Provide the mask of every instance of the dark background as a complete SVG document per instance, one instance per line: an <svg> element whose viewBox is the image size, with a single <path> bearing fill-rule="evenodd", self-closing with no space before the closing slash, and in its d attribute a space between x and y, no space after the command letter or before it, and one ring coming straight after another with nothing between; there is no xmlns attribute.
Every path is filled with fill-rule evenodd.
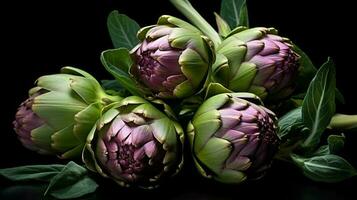
<svg viewBox="0 0 357 200"><path fill-rule="evenodd" d="M134 19L142 26L153 24L161 14L170 14L183 18L167 0L136 1L108 0L84 1L70 0L32 1L14 1L2 6L1 19L1 86L2 96L0 151L0 168L29 164L61 162L53 158L40 156L23 148L17 140L11 124L17 107L27 96L28 89L32 87L37 77L46 74L57 73L61 67L69 65L81 68L93 74L99 79L110 78L101 65L99 58L100 52L112 47L106 27L106 18L109 12L116 9ZM357 44L356 40L355 21L357 17L352 1L315 1L313 5L311 0L288 0L270 1L248 0L251 27L258 26L271 26L276 28L280 31L280 35L288 37L303 49L311 58L317 66L321 65L330 55L336 63L337 77L337 85L346 98L346 105L338 105L338 111L351 114L357 113L356 96L357 79L355 75L356 61L355 48ZM303 177L296 168L282 163L276 162L267 177L261 181L235 186L222 185L201 179L188 163L184 172L158 190L146 192L140 192L121 189L109 181L104 183L94 198L98 198L111 194L120 195L120 199L126 199L127 195L137 198L145 194L147 198L180 199L235 199L247 196L281 199L356 199L355 191L357 184L356 177L338 184L325 184L313 182ZM219 11L220 1L192 0L193 5L213 24L212 11ZM16 195L28 194L33 186L23 186L10 187L0 182L0 186L6 186L2 193L9 198L24 198ZM347 135L347 151L356 152L357 139L356 135ZM357 167L357 159L352 159L352 163ZM36 199L36 196L27 196L31 199Z"/></svg>

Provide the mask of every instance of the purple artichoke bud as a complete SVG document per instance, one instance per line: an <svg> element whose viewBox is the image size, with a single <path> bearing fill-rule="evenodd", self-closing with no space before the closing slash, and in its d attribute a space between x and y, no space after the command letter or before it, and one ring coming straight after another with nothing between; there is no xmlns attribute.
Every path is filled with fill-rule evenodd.
<svg viewBox="0 0 357 200"><path fill-rule="evenodd" d="M237 98L242 95L257 100L256 96L251 94L249 97L248 93L226 93L214 96L205 101L197 111L188 127L188 134L196 166L202 175L225 183L240 183L247 179L256 179L262 177L269 167L278 148L279 140L276 133L277 129L275 116L270 110L240 98Z"/></svg>
<svg viewBox="0 0 357 200"><path fill-rule="evenodd" d="M39 148L36 146L31 138L31 134L32 130L36 129L44 124L44 122L32 109L33 102L35 97L41 94L40 92L37 92L20 104L20 105L15 116L15 120L13 122L14 129L17 134L19 139L23 145L24 146L29 149L44 154L48 154L51 153L44 149Z"/></svg>
<svg viewBox="0 0 357 200"><path fill-rule="evenodd" d="M193 26L179 19L169 16L162 16L159 20L157 25L143 28L139 31L138 36L142 43L137 46L134 50L133 56L136 62L131 68L131 72L138 81L150 89L154 95L163 98L181 98L189 96L197 92L201 89L206 79L209 67L211 66L214 57L212 51L210 42Z"/></svg>
<svg viewBox="0 0 357 200"><path fill-rule="evenodd" d="M64 67L61 74L46 75L39 78L36 82L36 86L29 91L30 97L20 105L17 112L13 123L14 129L23 145L27 148L42 154L57 154L61 158L71 158L80 156L88 134L100 116L101 110L103 107L122 99L121 97L113 96L106 94L97 81L88 73L78 69L70 67Z"/></svg>
<svg viewBox="0 0 357 200"><path fill-rule="evenodd" d="M105 177L110 177L122 186L134 185L145 188L151 188L159 184L160 181L178 172L181 167L183 161L182 157L183 131L179 124L169 118L148 102L141 98L136 96L126 98L116 107L106 112L103 116L100 122L101 125L89 135L88 140L91 144L87 145L89 152L94 152L91 157L85 156L84 161L89 168L95 170ZM99 136L93 140L94 135Z"/></svg>
<svg viewBox="0 0 357 200"><path fill-rule="evenodd" d="M227 38L218 46L217 51L218 52L217 61L213 67L214 75L214 79L225 86L229 89L236 92L251 92L262 98L275 99L280 99L288 97L295 90L295 81L300 66L299 62L300 56L292 50L293 46L289 39L278 36L276 30L272 28L256 28L248 29L240 27L231 32Z"/></svg>

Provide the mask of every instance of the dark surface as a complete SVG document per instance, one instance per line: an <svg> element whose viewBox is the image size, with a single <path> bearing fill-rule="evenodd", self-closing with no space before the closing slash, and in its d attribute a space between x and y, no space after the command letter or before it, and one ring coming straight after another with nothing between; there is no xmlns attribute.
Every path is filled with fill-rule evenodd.
<svg viewBox="0 0 357 200"><path fill-rule="evenodd" d="M18 104L27 97L27 91L32 85L36 78L44 74L57 73L62 66L70 65L81 68L95 75L99 79L110 77L101 66L99 56L101 51L112 47L110 39L106 29L106 17L111 10L117 9L135 19L141 26L153 24L161 14L169 14L181 17L168 1L156 1L127 1L117 0L85 1L54 0L50 1L13 1L5 7L1 15L2 51L1 82L2 88L2 111L0 149L0 168L31 164L40 164L62 162L54 158L40 156L23 148L17 140L12 128L11 123ZM346 105L338 105L338 111L346 113L357 113L356 96L357 79L353 78L356 66L356 54L353 49L356 45L355 32L351 27L357 14L353 10L352 2L333 2L323 1L312 6L310 0L270 1L248 0L251 26L272 26L278 29L281 35L288 37L308 53L317 66L323 63L327 56L331 56L336 63L337 71L337 85L346 98ZM303 177L296 168L287 164L275 162L272 169L264 179L260 181L236 186L228 186L207 181L200 178L190 164L186 165L184 172L157 190L149 191L121 189L110 181L100 179L102 184L97 193L89 198L96 199L103 199L110 194L119 195L118 199L127 199L129 195L136 199L144 196L149 198L168 199L236 199L245 197L283 199L356 199L357 177L338 184L325 184L313 182ZM0 199L38 199L41 192L34 190L37 185L12 185L8 183L0 182ZM213 23L212 11L219 11L219 1L192 0L194 5L209 21ZM357 166L356 150L357 140L356 134L348 134L346 151L350 152L349 157L353 164Z"/></svg>

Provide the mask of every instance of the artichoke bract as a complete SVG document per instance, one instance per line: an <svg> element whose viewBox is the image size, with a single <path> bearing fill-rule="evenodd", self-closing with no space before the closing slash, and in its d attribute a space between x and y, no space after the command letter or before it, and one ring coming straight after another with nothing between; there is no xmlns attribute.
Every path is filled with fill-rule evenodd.
<svg viewBox="0 0 357 200"><path fill-rule="evenodd" d="M31 150L36 151L42 154L48 154L52 153L50 151L46 149L42 149L36 146L35 142L32 139L31 135L31 131L41 126L45 123L39 116L33 112L32 107L34 99L37 96L41 94L39 93L35 93L23 102L21 103L15 116L15 119L13 123L14 129L17 134L19 139L23 145L27 148Z"/></svg>
<svg viewBox="0 0 357 200"><path fill-rule="evenodd" d="M189 124L187 132L196 166L201 174L205 177L226 183L240 183L247 179L256 179L262 177L270 165L274 155L278 148L279 140L276 133L277 129L275 116L270 110L238 97L245 97L256 101L258 97L249 93L224 93L212 97L205 101L200 107Z"/></svg>
<svg viewBox="0 0 357 200"><path fill-rule="evenodd" d="M291 42L286 38L281 37L277 35L277 29L260 27L248 29L244 27L238 27L227 36L217 48L217 61L213 67L213 79L226 87L232 91L237 92L251 92L263 99L267 98L273 100L286 98L294 91L295 87L294 82L297 76L300 65L299 62L300 56L292 50L293 46Z"/></svg>
<svg viewBox="0 0 357 200"><path fill-rule="evenodd" d="M13 123L15 132L17 133L19 139L26 148L36 151L42 154L55 154L62 158L72 158L80 156L88 134L98 119L103 108L123 98L106 94L97 81L88 73L72 67L64 67L61 74L46 75L39 78L36 82L36 87L32 88L29 92L30 97L20 105L17 112Z"/></svg>
<svg viewBox="0 0 357 200"><path fill-rule="evenodd" d="M197 29L188 23L174 17L168 16L163 16L159 18L157 25L150 26L142 28L138 33L138 38L142 41L137 47L132 50L132 55L135 61L130 71L139 82L149 88L155 96L162 98L181 98L189 96L199 91L204 86L209 69L214 61L212 46L211 42Z"/></svg>
<svg viewBox="0 0 357 200"><path fill-rule="evenodd" d="M83 155L83 160L87 167L100 174L105 177L109 177L122 186L128 186L132 185L144 188L152 188L156 186L163 180L175 174L181 169L183 162L183 147L184 135L181 126L173 119L159 110L146 100L136 96L132 96L124 99L114 107L103 114L102 118L98 121L97 126L93 128L87 139L88 142Z"/></svg>

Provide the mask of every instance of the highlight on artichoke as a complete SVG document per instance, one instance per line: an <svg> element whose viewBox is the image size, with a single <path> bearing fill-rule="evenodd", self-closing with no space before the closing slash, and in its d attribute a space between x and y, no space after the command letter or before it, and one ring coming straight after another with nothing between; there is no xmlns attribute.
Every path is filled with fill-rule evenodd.
<svg viewBox="0 0 357 200"><path fill-rule="evenodd" d="M200 15L188 0L169 0L193 24L169 15L162 15L156 24L142 28L132 19L116 11L110 13L107 24L114 48L103 51L100 58L104 68L113 76L113 80L104 80L99 83L93 76L82 70L71 67L63 67L60 74L41 76L36 82L36 86L29 91L29 97L18 107L13 125L18 138L26 148L42 154L56 155L60 158L73 159L66 165L37 165L0 169L0 176L13 181L38 181L48 184L44 197L63 199L77 198L95 191L98 186L95 179L105 177L125 187L152 189L167 182L184 167L195 168L204 177L226 184L237 184L245 182L257 181L266 174L274 161L287 162L293 166L290 171L298 172L313 181L333 183L345 180L357 175L353 160L346 157L346 140L351 139L350 134L357 131L357 115L339 113L338 101L344 103L344 97L336 86L336 75L334 63L330 58L318 68L314 66L308 55L288 39L279 35L274 28L250 27L246 0L222 0L220 14L215 13L217 30ZM195 166L184 165L184 160L192 160ZM191 182L192 177L186 174L183 179ZM283 176L288 172L282 171L279 175ZM184 143L189 144L185 152Z"/></svg>
<svg viewBox="0 0 357 200"><path fill-rule="evenodd" d="M144 27L138 33L138 37L141 42L138 46L133 49L133 55L135 62L131 68L131 72L138 81L143 84L151 90L155 96L162 98L183 98L194 94L201 90L206 80L207 75L211 66L214 61L213 49L210 40L201 33L198 29L186 22L174 17L165 15L160 17L156 25Z"/></svg>
<svg viewBox="0 0 357 200"><path fill-rule="evenodd" d="M212 178L221 182L228 183L240 183L247 179L256 179L261 177L269 167L275 154L278 150L279 140L277 133L276 117L271 111L261 106L240 98L241 97L260 101L258 97L252 94L246 93L227 93L225 94L219 94L208 99L199 107L188 127L187 133L189 138L195 164L202 175L208 178Z"/></svg>
<svg viewBox="0 0 357 200"><path fill-rule="evenodd" d="M29 91L30 97L19 106L14 122L14 129L23 145L27 148L42 154L56 154L62 158L67 158L80 157L83 148L88 134L99 117L102 109L107 106L123 98L106 94L94 77L86 72L76 68L70 67L64 67L61 74L46 75L39 78L36 82L36 86Z"/></svg>
<svg viewBox="0 0 357 200"><path fill-rule="evenodd" d="M177 173L181 169L183 162L183 150L184 136L182 128L178 122L167 115L156 108L149 102L137 96L131 96L124 99L113 108L107 111L102 117L89 135L88 138L84 156L84 161L88 167L105 177L110 177L119 184L123 186L135 185L140 187L149 188L153 188L161 181ZM171 112L168 107L167 112Z"/></svg>

